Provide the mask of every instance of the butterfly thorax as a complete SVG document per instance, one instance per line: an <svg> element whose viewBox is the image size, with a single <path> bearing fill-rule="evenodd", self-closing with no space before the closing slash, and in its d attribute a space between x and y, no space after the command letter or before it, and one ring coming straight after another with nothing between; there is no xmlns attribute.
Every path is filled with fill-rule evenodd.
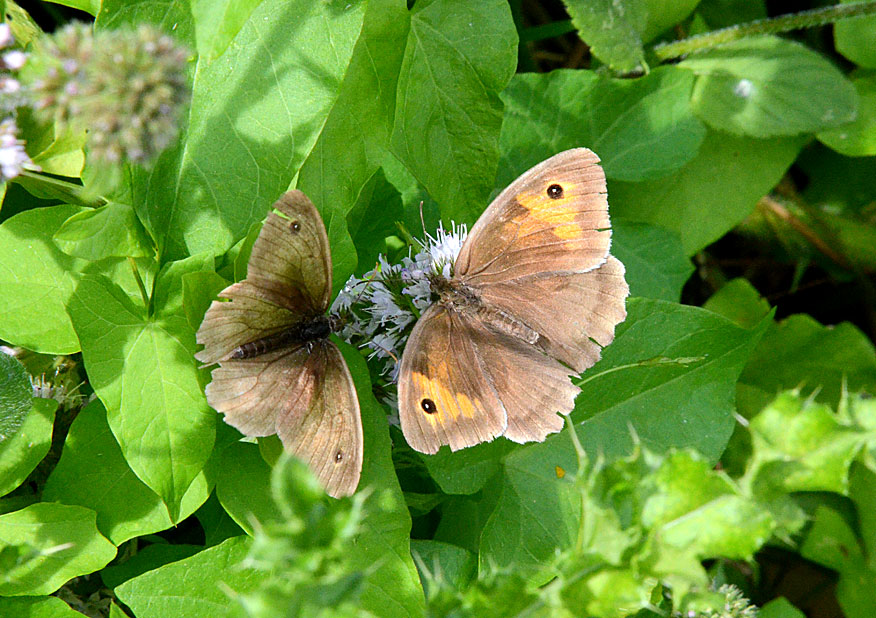
<svg viewBox="0 0 876 618"><path fill-rule="evenodd" d="M318 314L302 320L281 331L242 345L232 351L230 358L235 359L242 359L253 358L284 347L304 345L312 348L313 343L327 338L332 331L330 319L327 315Z"/></svg>
<svg viewBox="0 0 876 618"><path fill-rule="evenodd" d="M533 345L537 343L540 337L539 333L521 320L508 312L487 304L482 300L478 290L462 281L446 278L439 275L430 279L432 291L438 295L438 303L450 310L460 313L475 316L494 330L507 334Z"/></svg>

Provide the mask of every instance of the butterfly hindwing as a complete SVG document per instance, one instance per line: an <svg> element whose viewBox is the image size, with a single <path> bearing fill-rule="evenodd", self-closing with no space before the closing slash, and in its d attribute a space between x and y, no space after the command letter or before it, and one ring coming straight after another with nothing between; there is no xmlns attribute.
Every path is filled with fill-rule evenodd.
<svg viewBox="0 0 876 618"><path fill-rule="evenodd" d="M315 345L305 366L305 374L313 380L312 395L306 405L286 406L278 419L277 432L284 445L297 456L307 462L314 473L331 496L351 495L358 485L362 464L362 449L363 439L359 404L350 372L337 346L328 339Z"/></svg>
<svg viewBox="0 0 876 618"><path fill-rule="evenodd" d="M537 347L580 373L596 363L600 359L601 349L613 340L615 326L626 318L625 301L630 291L624 277L625 269L620 261L609 255L605 264L596 269L583 273L536 277L487 285L477 288L481 299L487 305L512 315L540 334Z"/></svg>

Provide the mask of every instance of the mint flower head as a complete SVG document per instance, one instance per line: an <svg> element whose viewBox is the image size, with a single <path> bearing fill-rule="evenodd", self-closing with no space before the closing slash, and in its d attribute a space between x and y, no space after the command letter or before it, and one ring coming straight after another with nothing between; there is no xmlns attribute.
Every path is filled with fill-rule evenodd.
<svg viewBox="0 0 876 618"><path fill-rule="evenodd" d="M339 335L349 343L370 349L369 359L377 358L383 361L383 373L392 382L396 382L402 350L416 320L435 300L431 282L437 277L449 278L453 273L453 266L467 234L466 226L452 224L449 232L440 225L434 237L427 234L425 240L419 243L420 251L413 256L403 257L400 264L390 263L383 255L379 256L377 266L360 278L351 276L332 305L331 313L339 317L344 325Z"/></svg>
<svg viewBox="0 0 876 618"><path fill-rule="evenodd" d="M125 160L146 166L176 139L181 115L190 98L186 69L188 50L152 26L142 25L135 29L92 32L86 24L76 23L67 26L41 42L33 52L33 61L26 74L28 90L37 114L46 122L55 121L78 130L89 130L88 144L91 156L100 161L114 163Z"/></svg>

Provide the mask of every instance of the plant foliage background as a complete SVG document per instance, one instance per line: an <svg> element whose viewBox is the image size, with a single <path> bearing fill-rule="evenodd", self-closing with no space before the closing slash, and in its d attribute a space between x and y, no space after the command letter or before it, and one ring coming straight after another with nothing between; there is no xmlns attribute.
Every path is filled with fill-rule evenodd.
<svg viewBox="0 0 876 618"><path fill-rule="evenodd" d="M96 616L457 615L755 615L738 591L770 617L876 615L876 404L867 396L876 386L874 269L876 265L876 18L864 17L786 34L751 36L676 59L662 57L656 44L819 4L714 0L608 2L492 0L185 0L168 4L127 0L68 0L99 32L149 22L189 47L192 97L177 140L151 167L129 165L99 209L64 199L30 176L0 185L0 339L17 355L0 354L0 616ZM344 348L360 396L366 440L361 493L340 502L323 498L305 470L281 457L277 441L245 442L208 407L203 392L210 373L195 362L195 332L215 292L245 275L246 254L271 203L290 186L302 189L320 209L330 236L336 291L349 276L373 269L378 252L406 252L407 231L432 230L440 220L473 223L498 190L532 165L562 149L586 145L601 157L608 179L615 254L625 263L632 292L628 316L600 363L586 373L569 429L538 444L491 443L428 457L410 451L371 384L379 376L356 349ZM82 137L41 122L20 122L30 157L54 178L100 187L101 168L85 157ZM4 13L23 49L71 14L49 4L30 7L40 24L9 0ZM131 262L150 293L144 302Z"/></svg>

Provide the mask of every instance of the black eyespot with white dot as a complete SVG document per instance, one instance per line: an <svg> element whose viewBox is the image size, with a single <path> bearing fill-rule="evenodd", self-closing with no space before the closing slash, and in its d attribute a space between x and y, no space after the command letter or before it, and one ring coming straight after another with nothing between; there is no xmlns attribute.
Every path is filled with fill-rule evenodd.
<svg viewBox="0 0 876 618"><path fill-rule="evenodd" d="M559 199L563 197L564 192L562 186L558 184L551 184L547 189L547 195L552 199Z"/></svg>
<svg viewBox="0 0 876 618"><path fill-rule="evenodd" d="M421 406L424 412L428 414L434 414L437 412L437 408L433 400L428 398L424 398L421 402Z"/></svg>
<svg viewBox="0 0 876 618"><path fill-rule="evenodd" d="M290 232L294 234L296 234L301 231L301 227L300 222L296 220L297 221L292 221L289 225Z"/></svg>
<svg viewBox="0 0 876 618"><path fill-rule="evenodd" d="M342 451L337 451L337 452L334 459L336 464L341 462L343 459L343 455Z"/></svg>

